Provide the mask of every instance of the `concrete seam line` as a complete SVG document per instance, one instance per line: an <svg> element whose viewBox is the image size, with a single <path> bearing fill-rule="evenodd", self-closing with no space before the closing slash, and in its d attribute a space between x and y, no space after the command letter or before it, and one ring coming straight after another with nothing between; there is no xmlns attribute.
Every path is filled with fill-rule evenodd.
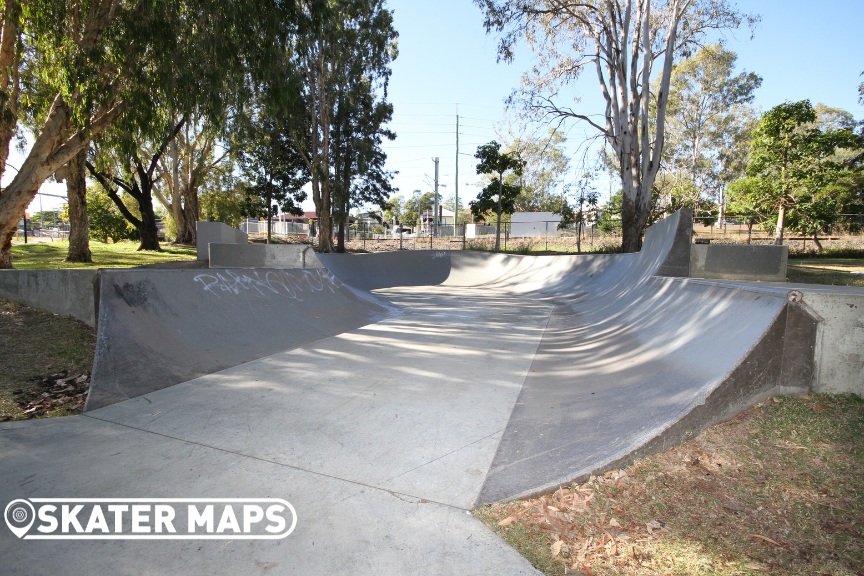
<svg viewBox="0 0 864 576"><path fill-rule="evenodd" d="M96 417L89 414L80 414L79 417L86 418L112 425L118 426L161 437L209 449L228 454L306 473L383 492L395 497L400 495L457 510L464 511L471 511L468 509L420 496L405 493L321 472L297 466L273 461L261 457L234 451L191 440L176 437L166 434L140 428L134 426Z"/></svg>

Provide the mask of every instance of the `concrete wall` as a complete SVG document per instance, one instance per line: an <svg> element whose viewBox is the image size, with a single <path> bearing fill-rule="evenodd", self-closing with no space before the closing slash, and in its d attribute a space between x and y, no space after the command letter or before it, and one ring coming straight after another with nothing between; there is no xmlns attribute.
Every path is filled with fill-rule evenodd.
<svg viewBox="0 0 864 576"><path fill-rule="evenodd" d="M785 281L787 270L788 246L723 245L719 244L693 244L690 250L690 277L699 278L737 280Z"/></svg>
<svg viewBox="0 0 864 576"><path fill-rule="evenodd" d="M0 270L0 297L31 307L75 318L91 326L96 326L96 295L98 291L100 270L94 269L70 270Z"/></svg>
<svg viewBox="0 0 864 576"><path fill-rule="evenodd" d="M818 392L831 393L852 392L864 397L864 290L810 291L802 287L804 292L803 298L806 306L820 318L816 340L814 390Z"/></svg>
<svg viewBox="0 0 864 576"><path fill-rule="evenodd" d="M199 221L197 224L197 259L203 261L207 261L209 252L208 247L210 243L233 244L245 244L249 241L247 234L220 222L211 222Z"/></svg>
<svg viewBox="0 0 864 576"><path fill-rule="evenodd" d="M296 244L230 244L210 243L209 249L210 268L318 268L322 266L311 246Z"/></svg>

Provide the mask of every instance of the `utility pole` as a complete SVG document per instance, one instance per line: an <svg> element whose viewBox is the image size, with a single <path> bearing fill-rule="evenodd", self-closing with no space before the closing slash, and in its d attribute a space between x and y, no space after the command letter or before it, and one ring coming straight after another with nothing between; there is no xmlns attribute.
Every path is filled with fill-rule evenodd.
<svg viewBox="0 0 864 576"><path fill-rule="evenodd" d="M438 218L439 202L438 198L439 178L439 157L434 157L433 161L435 165L434 188L434 200L433 223L431 233L431 235L438 236Z"/></svg>
<svg viewBox="0 0 864 576"><path fill-rule="evenodd" d="M458 105L457 103L456 126L456 135L455 180L455 194L454 217L453 223L454 223L453 235L456 236L458 233L458 221L459 199L458 193L459 189L458 181L459 179L459 122Z"/></svg>

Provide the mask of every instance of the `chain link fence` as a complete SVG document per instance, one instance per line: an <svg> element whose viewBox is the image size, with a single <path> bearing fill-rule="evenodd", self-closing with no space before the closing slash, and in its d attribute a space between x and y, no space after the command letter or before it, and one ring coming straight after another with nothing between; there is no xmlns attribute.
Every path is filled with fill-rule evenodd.
<svg viewBox="0 0 864 576"><path fill-rule="evenodd" d="M497 226L488 224L440 225L435 235L423 230L415 233L409 228L387 228L380 224L358 223L350 226L346 232L346 247L349 251L368 252L403 250L494 250ZM522 234L514 235L512 222L502 222L500 245L503 251L524 254L560 253L612 253L620 251L621 239L620 231L607 224L601 227L594 223L558 230L558 220L541 220L532 223L534 230L530 235ZM813 235L796 234L791 228L786 230L783 242L789 246L791 253L807 253L820 251L819 244L825 250L864 250L864 214L840 215L835 226L817 235L818 246ZM730 215L723 222L694 218L693 239L703 242L730 244L773 244L773 228L757 223L751 225L748 215ZM314 238L309 237L310 227L306 222L273 222L273 235L281 240L314 243ZM241 229L251 235L266 235L267 221L247 220L241 225Z"/></svg>

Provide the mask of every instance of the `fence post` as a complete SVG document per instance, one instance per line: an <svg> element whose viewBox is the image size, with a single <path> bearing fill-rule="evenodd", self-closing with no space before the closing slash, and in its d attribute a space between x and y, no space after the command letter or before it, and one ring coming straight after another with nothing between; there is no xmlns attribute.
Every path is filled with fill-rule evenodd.
<svg viewBox="0 0 864 576"><path fill-rule="evenodd" d="M548 251L548 221L544 221L545 227L545 251L549 252Z"/></svg>

